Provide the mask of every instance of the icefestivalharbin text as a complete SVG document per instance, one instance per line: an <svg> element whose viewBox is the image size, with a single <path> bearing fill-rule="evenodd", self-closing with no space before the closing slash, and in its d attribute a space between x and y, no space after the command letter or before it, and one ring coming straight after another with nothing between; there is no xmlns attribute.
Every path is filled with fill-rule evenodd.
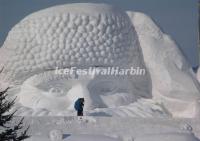
<svg viewBox="0 0 200 141"><path fill-rule="evenodd" d="M80 75L115 75L113 76L122 75L139 75L137 76L142 75L140 76L145 75L146 71L145 69L141 69L140 67L135 68L133 67L128 68L112 67L90 67L87 69L82 69L75 67L68 68L62 69L58 69L60 68L56 67L55 72L55 74L60 75L71 75L75 74Z"/></svg>

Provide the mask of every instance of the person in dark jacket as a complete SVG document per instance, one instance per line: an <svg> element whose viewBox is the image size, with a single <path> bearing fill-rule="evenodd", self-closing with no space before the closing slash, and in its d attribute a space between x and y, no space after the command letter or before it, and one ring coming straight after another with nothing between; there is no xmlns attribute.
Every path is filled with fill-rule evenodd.
<svg viewBox="0 0 200 141"><path fill-rule="evenodd" d="M83 112L84 102L84 98L78 98L78 101L77 99L74 105L74 107L77 112L77 116L83 116Z"/></svg>

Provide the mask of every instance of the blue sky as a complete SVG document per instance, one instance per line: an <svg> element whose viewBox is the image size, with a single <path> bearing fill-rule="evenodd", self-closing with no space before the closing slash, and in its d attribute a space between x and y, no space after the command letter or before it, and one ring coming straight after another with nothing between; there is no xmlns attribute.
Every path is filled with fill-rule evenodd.
<svg viewBox="0 0 200 141"><path fill-rule="evenodd" d="M199 64L198 53L198 48L197 50L198 42L198 9L197 0L0 0L0 46L2 45L6 37L9 30L17 23L23 18L27 15L35 11L55 5L67 3L85 2L100 3L106 3L110 4L115 5L125 10L139 11L147 14L151 16L162 29L165 32L172 36L172 37L177 43L185 55L189 60L193 67Z"/></svg>

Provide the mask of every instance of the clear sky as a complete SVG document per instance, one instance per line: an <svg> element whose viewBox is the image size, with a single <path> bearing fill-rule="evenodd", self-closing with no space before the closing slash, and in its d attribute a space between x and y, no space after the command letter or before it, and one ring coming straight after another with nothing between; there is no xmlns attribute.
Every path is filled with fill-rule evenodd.
<svg viewBox="0 0 200 141"><path fill-rule="evenodd" d="M198 47L198 6L197 4L198 0L0 0L0 46L2 45L6 37L9 30L17 23L23 18L27 15L35 11L52 6L60 4L69 3L75 3L79 2L83 3L85 2L100 3L106 3L110 4L115 5L125 10L139 11L147 14L151 16L162 29L165 32L172 36L172 37L177 43L186 56L189 60L192 65L195 66L199 64L197 45Z"/></svg>

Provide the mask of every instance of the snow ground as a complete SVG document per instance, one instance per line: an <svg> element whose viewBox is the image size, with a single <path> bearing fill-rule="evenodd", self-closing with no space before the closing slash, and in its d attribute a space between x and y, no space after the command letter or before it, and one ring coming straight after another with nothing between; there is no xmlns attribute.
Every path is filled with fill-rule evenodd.
<svg viewBox="0 0 200 141"><path fill-rule="evenodd" d="M95 141L93 140L98 141L121 141L118 139L116 139L109 137L98 135L91 135L83 134L81 135L72 135L71 137L71 135L68 137L63 138L63 140L61 141ZM50 139L43 137L34 137L29 139L26 141L31 141L35 140L40 141L40 140L45 141L49 141Z"/></svg>
<svg viewBox="0 0 200 141"><path fill-rule="evenodd" d="M76 117L28 117L25 119L25 123L30 123L31 127L29 133L33 136L26 141L46 141L44 140L50 141L49 135L52 130L57 130L61 132L63 137L63 141L90 141L94 140L101 141L133 141L134 139L137 141L162 141L178 141L199 141L196 137L200 138L200 123L198 119L173 119L153 118L149 119L145 118L141 119L142 118L109 118L87 117L83 117L83 120Z"/></svg>

